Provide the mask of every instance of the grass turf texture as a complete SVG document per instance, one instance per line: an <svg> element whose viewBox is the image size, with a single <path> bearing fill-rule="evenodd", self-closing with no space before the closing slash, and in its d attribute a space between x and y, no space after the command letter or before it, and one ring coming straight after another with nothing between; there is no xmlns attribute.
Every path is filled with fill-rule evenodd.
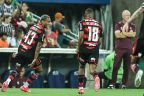
<svg viewBox="0 0 144 96"><path fill-rule="evenodd" d="M93 91L95 90L89 89L85 89L85 94L83 95L78 95L77 93L77 89L52 89L46 88L48 89L44 88L46 89L31 89L32 92L30 93L26 93L19 90L21 89L12 89L10 88L6 91L8 92L0 92L0 96L144 96L144 89L101 89L97 92Z"/></svg>

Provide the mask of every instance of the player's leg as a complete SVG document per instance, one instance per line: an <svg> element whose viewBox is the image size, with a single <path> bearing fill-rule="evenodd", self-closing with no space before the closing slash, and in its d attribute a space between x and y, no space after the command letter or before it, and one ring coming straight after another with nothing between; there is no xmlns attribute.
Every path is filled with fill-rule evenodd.
<svg viewBox="0 0 144 96"><path fill-rule="evenodd" d="M94 64L90 63L92 64L89 64L89 67L90 73L93 77L94 79L94 88L96 92L99 88L100 90L100 79L97 72L96 71L96 66L98 65Z"/></svg>
<svg viewBox="0 0 144 96"><path fill-rule="evenodd" d="M89 58L89 62L88 60L90 73L93 77L94 79L94 88L96 92L98 89L100 89L100 79L97 72L96 73L96 69L98 61L99 56L97 52L97 55L96 53L92 53Z"/></svg>
<svg viewBox="0 0 144 96"><path fill-rule="evenodd" d="M32 83L33 81L37 79L39 75L42 70L42 65L40 59L37 59L37 60L34 66L32 67L33 71L32 70L31 74L26 81L23 86L20 87L21 90L25 92L31 92L29 88L29 87Z"/></svg>
<svg viewBox="0 0 144 96"><path fill-rule="evenodd" d="M126 87L128 80L128 76L131 62L131 55L130 57L131 53L131 50L126 50L128 51L124 53L123 60L123 70L124 68L123 72L122 83L122 88L126 88Z"/></svg>
<svg viewBox="0 0 144 96"><path fill-rule="evenodd" d="M6 92L8 88L9 84L18 74L21 69L21 67L16 65L16 70L11 70L9 71L9 75L5 82L2 84L2 89L1 90L2 92Z"/></svg>
<svg viewBox="0 0 144 96"><path fill-rule="evenodd" d="M11 70L9 71L9 75L6 81L4 81L3 85L2 83L2 87L1 91L6 92L8 88L9 84L18 74L21 70L22 69L20 64L19 63L16 63L16 70ZM12 59L20 58L17 56L17 58L15 53L14 56L15 54L14 58L12 55ZM15 61L17 62L17 60Z"/></svg>
<svg viewBox="0 0 144 96"><path fill-rule="evenodd" d="M85 73L85 63L86 65L85 58L85 54L78 54L79 67L78 74L78 93L80 94L84 94L84 87Z"/></svg>
<svg viewBox="0 0 144 96"><path fill-rule="evenodd" d="M122 59L122 55L123 57L124 51L122 50L116 49L115 52L114 64L113 67L112 78L111 82L108 88L112 88L110 89L114 88L114 86L117 80L117 77L118 71L121 65Z"/></svg>
<svg viewBox="0 0 144 96"><path fill-rule="evenodd" d="M83 94L84 92L84 86L85 72L85 65L79 64L78 77L78 84L79 90L79 94Z"/></svg>

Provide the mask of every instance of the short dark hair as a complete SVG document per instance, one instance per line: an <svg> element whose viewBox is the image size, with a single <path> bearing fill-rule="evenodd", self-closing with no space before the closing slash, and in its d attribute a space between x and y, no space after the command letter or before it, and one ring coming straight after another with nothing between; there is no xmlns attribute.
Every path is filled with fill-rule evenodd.
<svg viewBox="0 0 144 96"><path fill-rule="evenodd" d="M94 13L93 9L92 8L88 8L85 10L85 14L89 14Z"/></svg>
<svg viewBox="0 0 144 96"><path fill-rule="evenodd" d="M45 14L40 17L40 21L43 21L47 19L48 18L50 18L50 16Z"/></svg>

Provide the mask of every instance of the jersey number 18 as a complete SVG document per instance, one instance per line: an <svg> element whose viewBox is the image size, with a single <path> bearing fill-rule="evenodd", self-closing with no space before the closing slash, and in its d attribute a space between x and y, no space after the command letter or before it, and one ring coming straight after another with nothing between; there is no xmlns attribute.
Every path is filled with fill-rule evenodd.
<svg viewBox="0 0 144 96"><path fill-rule="evenodd" d="M94 27L90 26L88 27L89 31L89 34L88 41L92 41L97 42L98 40L98 27Z"/></svg>

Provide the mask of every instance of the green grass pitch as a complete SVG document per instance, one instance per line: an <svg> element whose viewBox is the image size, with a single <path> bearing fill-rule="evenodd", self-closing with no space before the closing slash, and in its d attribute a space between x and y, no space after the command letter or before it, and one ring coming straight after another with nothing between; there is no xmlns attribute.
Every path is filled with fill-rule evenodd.
<svg viewBox="0 0 144 96"><path fill-rule="evenodd" d="M0 96L144 96L144 89L101 89L97 92L96 92L92 89L85 89L85 94L83 95L78 95L77 93L77 89L52 89L48 88L40 89L33 89L32 87L31 91L33 92L29 93L26 93L19 90L21 89L12 89L10 88L6 91L8 92L0 92Z"/></svg>

